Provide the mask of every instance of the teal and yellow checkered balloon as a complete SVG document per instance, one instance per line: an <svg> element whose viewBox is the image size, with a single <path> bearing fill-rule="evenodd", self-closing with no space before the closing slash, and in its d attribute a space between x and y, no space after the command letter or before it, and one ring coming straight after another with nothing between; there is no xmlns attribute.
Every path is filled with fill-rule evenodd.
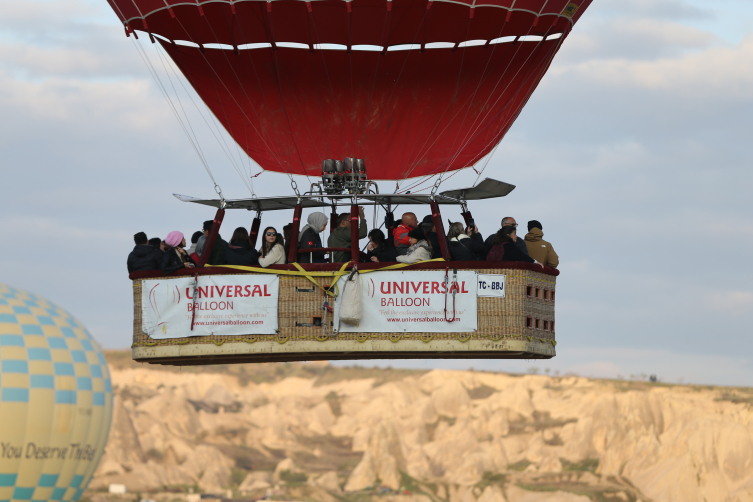
<svg viewBox="0 0 753 502"><path fill-rule="evenodd" d="M105 447L112 418L112 390L109 370L101 350L84 327L67 312L42 298L0 283L0 501L64 501L77 500L90 481Z"/></svg>

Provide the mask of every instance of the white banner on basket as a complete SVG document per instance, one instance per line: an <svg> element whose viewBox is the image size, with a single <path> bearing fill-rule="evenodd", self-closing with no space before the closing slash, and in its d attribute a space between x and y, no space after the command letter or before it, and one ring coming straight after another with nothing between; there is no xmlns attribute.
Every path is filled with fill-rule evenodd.
<svg viewBox="0 0 753 502"><path fill-rule="evenodd" d="M390 271L369 273L360 276L362 283L362 317L358 327L339 323L339 307L342 297L335 302L334 327L343 332L470 332L477 330L477 286L476 271L458 271L453 313L453 293L444 294L448 288L452 290L452 271L449 276L450 285L445 287L445 270L435 271ZM338 280L338 291L342 291L347 275ZM447 303L447 311L445 315L445 299ZM453 322L446 321L454 318Z"/></svg>
<svg viewBox="0 0 753 502"><path fill-rule="evenodd" d="M478 297L495 297L504 298L506 290L506 275L492 274L478 274Z"/></svg>
<svg viewBox="0 0 753 502"><path fill-rule="evenodd" d="M178 338L216 335L227 336L253 334L274 334L278 328L278 313L279 279L277 275L229 275L199 276L195 303L193 298L194 277L186 277L173 279L143 280L142 285L142 330L154 339ZM192 318L195 312L194 329L191 330Z"/></svg>

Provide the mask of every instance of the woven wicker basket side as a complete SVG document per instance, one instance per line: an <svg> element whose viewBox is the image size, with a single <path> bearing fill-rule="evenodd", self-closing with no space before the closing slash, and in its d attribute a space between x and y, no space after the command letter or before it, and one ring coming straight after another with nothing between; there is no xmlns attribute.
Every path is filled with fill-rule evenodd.
<svg viewBox="0 0 753 502"><path fill-rule="evenodd" d="M339 333L336 338L338 342L390 341L398 348L404 341L456 340L464 343L472 340L485 341L511 340L553 342L555 338L553 329L543 329L554 325L554 302L551 297L556 285L555 278L545 274L526 270L500 269L480 269L478 273L507 275L506 298L479 297L477 302L478 328L476 332L441 333ZM324 291L304 277L282 275L280 279L278 311L279 334L254 336L248 335L214 337L210 336L160 340L152 340L142 329L142 280L133 280L134 308L133 341L134 347L175 346L187 347L203 345L245 344L260 342L284 343L287 351L297 343L317 341L323 347L332 342L320 326L314 326L324 320ZM327 288L332 279L317 277L318 284ZM329 313L326 324L331 325L332 317Z"/></svg>

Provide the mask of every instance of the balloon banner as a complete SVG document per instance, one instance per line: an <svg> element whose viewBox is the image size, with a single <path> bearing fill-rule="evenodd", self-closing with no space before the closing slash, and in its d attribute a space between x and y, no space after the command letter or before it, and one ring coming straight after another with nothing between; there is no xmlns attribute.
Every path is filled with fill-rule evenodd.
<svg viewBox="0 0 753 502"><path fill-rule="evenodd" d="M142 286L142 330L154 339L179 338L195 336L265 334L275 334L278 328L277 311L279 292L279 278L275 275L247 275L231 276L222 275L218 276L199 276L197 286L192 277L170 279L144 280ZM194 299L194 287L198 290ZM191 331L192 321L195 327Z"/></svg>
<svg viewBox="0 0 753 502"><path fill-rule="evenodd" d="M387 271L361 276L362 286L362 320L356 327L339 322L339 309L342 297L338 298L335 306L334 321L335 328L342 332L395 332L399 333L420 332L471 332L477 330L477 273L473 271L458 271L455 280L451 270L446 284L444 271ZM338 282L338 291L342 291L346 278L342 276Z"/></svg>

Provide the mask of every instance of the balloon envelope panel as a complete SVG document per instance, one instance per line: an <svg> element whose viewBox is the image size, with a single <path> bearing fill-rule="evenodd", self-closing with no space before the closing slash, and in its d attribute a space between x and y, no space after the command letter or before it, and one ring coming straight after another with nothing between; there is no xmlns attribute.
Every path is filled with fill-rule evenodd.
<svg viewBox="0 0 753 502"><path fill-rule="evenodd" d="M489 0L481 3L469 0L291 0L257 1L205 0L194 3L177 0L108 0L129 33L148 32L152 42L159 41L207 106L245 152L266 170L299 175L319 176L323 159L364 158L369 180L400 179L438 174L474 165L500 142L527 103L571 29L593 0Z"/></svg>
<svg viewBox="0 0 753 502"><path fill-rule="evenodd" d="M0 500L77 500L90 481L105 447L112 418L112 391L109 370L101 350L84 327L67 312L42 298L24 291L0 284L0 425Z"/></svg>

